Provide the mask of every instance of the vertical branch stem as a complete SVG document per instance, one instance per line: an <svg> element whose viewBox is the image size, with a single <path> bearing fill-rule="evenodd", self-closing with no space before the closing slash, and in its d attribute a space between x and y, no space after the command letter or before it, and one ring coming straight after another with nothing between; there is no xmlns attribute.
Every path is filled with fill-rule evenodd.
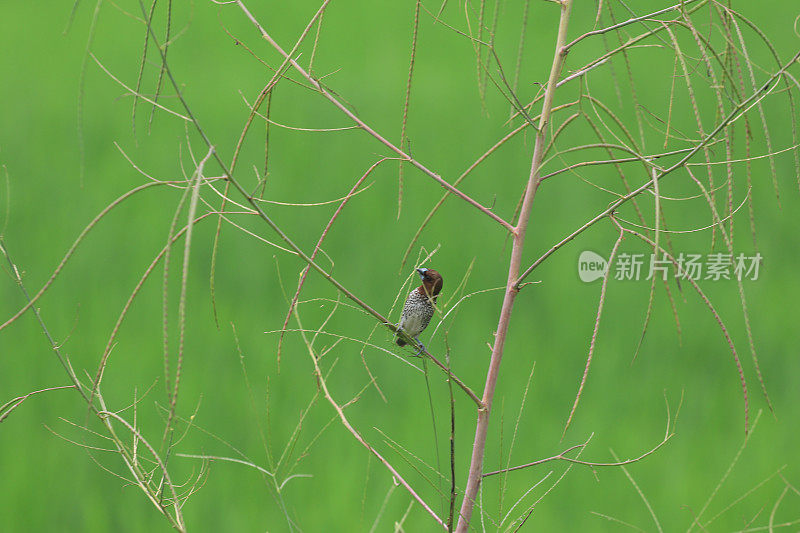
<svg viewBox="0 0 800 533"><path fill-rule="evenodd" d="M456 532L463 533L468 529L472 512L481 481L484 453L490 413L514 302L519 289L515 286L519 275L522 253L533 202L540 180L540 169L546 144L546 132L551 114L556 86L568 50L565 45L572 0L561 0L561 13L554 57L547 85L534 148L529 179L526 189L518 223L514 229L513 244L505 295L501 310L482 400L485 407L479 410L468 478Z"/></svg>

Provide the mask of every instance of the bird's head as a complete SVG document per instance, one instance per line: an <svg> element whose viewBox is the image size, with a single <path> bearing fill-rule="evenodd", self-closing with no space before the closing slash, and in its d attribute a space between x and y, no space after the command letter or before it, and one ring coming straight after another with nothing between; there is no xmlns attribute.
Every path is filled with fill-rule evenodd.
<svg viewBox="0 0 800 533"><path fill-rule="evenodd" d="M436 270L425 268L417 268L416 270L422 281L422 285L420 288L423 293L430 296L435 297L441 292L443 285L443 278Z"/></svg>

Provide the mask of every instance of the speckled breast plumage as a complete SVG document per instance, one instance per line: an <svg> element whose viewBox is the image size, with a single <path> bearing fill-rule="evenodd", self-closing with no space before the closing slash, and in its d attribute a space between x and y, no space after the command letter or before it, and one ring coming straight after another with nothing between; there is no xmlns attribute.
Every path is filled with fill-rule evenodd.
<svg viewBox="0 0 800 533"><path fill-rule="evenodd" d="M434 313L434 307L432 301L427 295L420 293L420 289L416 289L409 294L406 301L401 315L400 326L408 336L415 337L421 333L428 325Z"/></svg>

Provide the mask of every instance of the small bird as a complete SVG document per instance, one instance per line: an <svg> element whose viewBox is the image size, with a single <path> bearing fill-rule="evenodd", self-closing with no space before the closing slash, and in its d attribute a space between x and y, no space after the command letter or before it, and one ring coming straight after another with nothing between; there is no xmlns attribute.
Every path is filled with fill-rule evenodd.
<svg viewBox="0 0 800 533"><path fill-rule="evenodd" d="M407 298L402 313L399 325L399 329L403 330L406 334L419 342L418 336L428 325L433 315L437 297L443 286L443 278L436 270L424 268L417 268L416 270L422 281L422 285L412 291ZM398 335L395 342L399 347L408 344ZM424 345L420 344L424 350Z"/></svg>

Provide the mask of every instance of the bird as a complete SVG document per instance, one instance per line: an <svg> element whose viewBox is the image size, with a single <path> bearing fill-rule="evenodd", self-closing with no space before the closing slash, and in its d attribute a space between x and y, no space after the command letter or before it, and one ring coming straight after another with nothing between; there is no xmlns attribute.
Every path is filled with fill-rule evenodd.
<svg viewBox="0 0 800 533"><path fill-rule="evenodd" d="M443 286L443 278L436 270L425 268L417 268L416 270L423 283L409 294L404 305L398 328L417 341L420 345L420 352L424 349L424 345L420 342L418 337L428 325L434 313L434 308L438 296ZM396 344L401 347L408 344L399 334L396 338Z"/></svg>

